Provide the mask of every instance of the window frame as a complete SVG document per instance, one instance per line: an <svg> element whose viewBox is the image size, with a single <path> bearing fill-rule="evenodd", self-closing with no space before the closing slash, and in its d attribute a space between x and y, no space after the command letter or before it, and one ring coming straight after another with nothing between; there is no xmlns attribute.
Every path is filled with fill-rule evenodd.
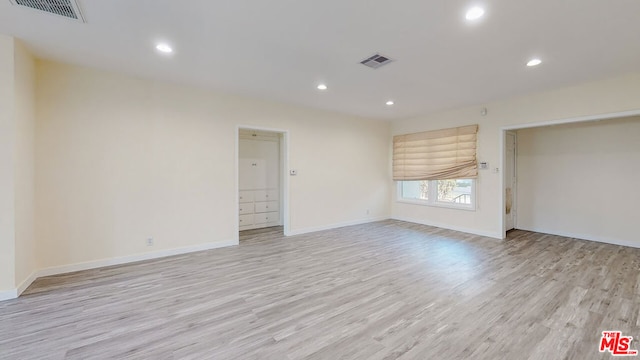
<svg viewBox="0 0 640 360"><path fill-rule="evenodd" d="M437 198L437 180L429 180L429 195L427 200L404 198L402 195L402 180L396 181L396 202L424 206L444 208L472 211L476 211L477 207L477 186L478 178L471 179L471 204L469 205L438 201Z"/></svg>

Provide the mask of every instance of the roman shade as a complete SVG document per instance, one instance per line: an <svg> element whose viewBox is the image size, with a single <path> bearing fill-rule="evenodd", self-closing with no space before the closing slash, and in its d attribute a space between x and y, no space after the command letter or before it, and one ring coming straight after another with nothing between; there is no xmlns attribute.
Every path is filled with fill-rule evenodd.
<svg viewBox="0 0 640 360"><path fill-rule="evenodd" d="M461 127L394 136L393 141L393 180L437 180L477 178L477 170L476 149L478 124Z"/></svg>

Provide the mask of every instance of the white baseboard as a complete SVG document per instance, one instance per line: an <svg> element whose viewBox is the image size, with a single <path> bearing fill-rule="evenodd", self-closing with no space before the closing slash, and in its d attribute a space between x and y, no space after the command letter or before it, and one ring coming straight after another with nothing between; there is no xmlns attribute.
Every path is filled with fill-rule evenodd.
<svg viewBox="0 0 640 360"><path fill-rule="evenodd" d="M300 235L315 232L334 229L348 226L359 225L374 222L381 221L390 219L387 217L377 217L375 218L370 218L333 224L314 227L303 228L301 229L292 230L285 234L285 236L289 236Z"/></svg>
<svg viewBox="0 0 640 360"><path fill-rule="evenodd" d="M0 301L8 300L17 298L32 282L41 277L56 275L73 272L136 262L202 251L231 246L235 246L239 244L237 239L202 244L193 246L164 250L153 252L113 258L91 261L67 265L46 268L35 271L15 289L4 291L0 291Z"/></svg>
<svg viewBox="0 0 640 360"><path fill-rule="evenodd" d="M17 296L19 296L37 279L38 275L38 271L36 270L31 273L17 288Z"/></svg>
<svg viewBox="0 0 640 360"><path fill-rule="evenodd" d="M38 271L38 277L50 276L73 272L124 264L161 258L171 256L184 254L201 251L209 250L223 247L239 245L236 239L217 242L208 243L192 246L158 251L140 254L104 259L85 262L67 265L46 268Z"/></svg>
<svg viewBox="0 0 640 360"><path fill-rule="evenodd" d="M1 291L0 292L0 301L4 301L14 299L18 297L18 294L17 289L11 289L13 290Z"/></svg>
<svg viewBox="0 0 640 360"><path fill-rule="evenodd" d="M503 239L502 234L498 233L468 228L453 226L446 224L429 221L422 219L417 219L402 217L395 216L391 219L402 221L414 223L446 229L451 230L482 236L489 237L501 240Z"/></svg>
<svg viewBox="0 0 640 360"><path fill-rule="evenodd" d="M636 242L625 240L620 239L608 238L599 237L588 234L581 234L569 232L557 231L552 231L543 229L527 228L518 226L517 228L521 230L541 233L560 236L596 242L622 246L634 248L640 248L640 242Z"/></svg>
<svg viewBox="0 0 640 360"><path fill-rule="evenodd" d="M5 291L0 291L0 301L10 300L19 297L20 295L37 278L37 271L33 271L17 288Z"/></svg>

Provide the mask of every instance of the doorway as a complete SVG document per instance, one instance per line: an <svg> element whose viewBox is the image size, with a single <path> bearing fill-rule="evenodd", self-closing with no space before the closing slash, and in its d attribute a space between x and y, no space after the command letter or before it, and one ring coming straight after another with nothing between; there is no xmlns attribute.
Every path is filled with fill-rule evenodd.
<svg viewBox="0 0 640 360"><path fill-rule="evenodd" d="M283 234L287 235L289 231L288 216L288 178L286 174L288 167L288 132L284 130L238 126L237 131L236 171L237 207L238 220L237 227L239 241L241 231L243 240L265 232Z"/></svg>
<svg viewBox="0 0 640 360"><path fill-rule="evenodd" d="M504 190L505 191L504 195L505 199L504 204L504 212L505 232L516 228L516 223L517 179L516 159L517 159L516 133L508 130L505 134L505 156L504 179L505 183Z"/></svg>
<svg viewBox="0 0 640 360"><path fill-rule="evenodd" d="M507 178L507 173L514 174L518 174L518 167L517 160L512 161L507 161L508 153L512 153L516 157L518 150L518 141L516 137L510 138L506 134L524 129L531 129L557 125L577 123L586 123L598 121L640 116L640 109L618 112L581 116L537 122L533 122L517 125L504 126L500 128L501 154L501 162L503 170L503 175L501 178L501 186L503 190L499 193L501 198L500 207L495 210L500 211L502 223L502 238L506 240L506 232L509 228L511 224L506 222L513 220L513 227L533 231L541 231L536 229L530 228L522 223L526 218L522 212L527 202L520 198L520 220L517 219L517 213L510 214L514 218L508 219L506 215L506 190L508 184L512 184L512 194L516 196L515 186L519 185L517 177L514 179ZM590 239L583 233L578 234L572 233L561 233L554 231L557 235ZM593 240L624 245L628 245L628 242L608 239L594 239ZM507 150L507 143L509 139L513 140L515 144L513 152ZM515 196L512 199L511 210L516 209L515 205L517 200ZM520 148L522 149L524 138L520 137ZM520 173L528 168L520 164L521 169ZM512 170L508 171L509 163L513 164ZM524 185L521 180L520 183L520 189ZM524 175L521 179L528 179ZM584 208L593 208L590 205ZM543 231L547 233L553 233L550 231ZM585 167L591 168L592 164ZM580 226L584 225L583 221ZM521 195L525 194L521 191Z"/></svg>

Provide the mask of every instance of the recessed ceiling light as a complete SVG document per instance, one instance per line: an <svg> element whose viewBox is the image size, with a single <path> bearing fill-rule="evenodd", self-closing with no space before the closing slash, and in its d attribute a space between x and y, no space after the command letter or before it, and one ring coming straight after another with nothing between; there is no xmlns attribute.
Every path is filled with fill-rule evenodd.
<svg viewBox="0 0 640 360"><path fill-rule="evenodd" d="M527 63L528 68L529 67L531 67L536 66L541 64L543 62L540 59L536 58L532 59Z"/></svg>
<svg viewBox="0 0 640 360"><path fill-rule="evenodd" d="M328 87L324 84L319 84L317 87L318 90L327 90Z"/></svg>
<svg viewBox="0 0 640 360"><path fill-rule="evenodd" d="M467 11L466 16L465 16L467 20L476 20L482 17L483 16L485 12L483 8L479 7L472 7Z"/></svg>
<svg viewBox="0 0 640 360"><path fill-rule="evenodd" d="M395 102L391 100L390 100L386 102L386 105L391 106L395 104Z"/></svg>
<svg viewBox="0 0 640 360"><path fill-rule="evenodd" d="M156 48L159 52L167 54L172 53L173 51L172 47L165 43L160 43L156 45Z"/></svg>

